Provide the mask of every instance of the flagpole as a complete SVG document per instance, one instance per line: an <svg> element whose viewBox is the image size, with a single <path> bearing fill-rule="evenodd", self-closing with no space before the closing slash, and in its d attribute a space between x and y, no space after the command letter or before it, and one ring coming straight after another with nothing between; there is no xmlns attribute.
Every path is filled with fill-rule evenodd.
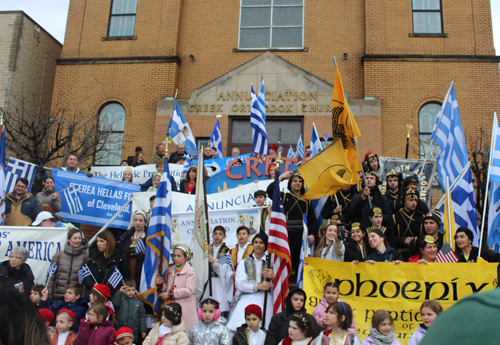
<svg viewBox="0 0 500 345"><path fill-rule="evenodd" d="M360 154L357 139L355 135L353 138L356 148L361 167L362 176L364 185L365 185L366 188L366 180L362 162ZM372 208L372 204L371 201L370 196L367 197L369 208ZM333 57L333 61L336 68L337 66L336 58L334 57ZM354 129L352 125L352 121L348 121L351 123L351 127L354 133ZM351 116L350 111L348 114L349 118ZM348 107L348 104L346 100L347 105Z"/></svg>
<svg viewBox="0 0 500 345"><path fill-rule="evenodd" d="M124 209L132 202L132 198L131 200L127 201L113 217L96 233L89 242L89 249L90 247L90 246L96 239L99 234L108 228L111 223L117 218L120 213L124 211Z"/></svg>
<svg viewBox="0 0 500 345"><path fill-rule="evenodd" d="M202 173L203 178L204 194L205 216L206 226L206 230L207 246L211 245L210 244L210 226L208 212L207 198L206 189L206 178L204 168L205 170L204 165L203 166L199 166L199 169L203 169L203 175ZM212 266L209 261L208 265L209 271L209 290L210 296L213 296L212 283ZM200 155L203 154L203 147L202 145Z"/></svg>
<svg viewBox="0 0 500 345"><path fill-rule="evenodd" d="M481 253L483 238L485 222L485 217L486 209L490 179L490 173L492 158L493 147L494 141L494 137L496 129L494 125L493 125L490 148L487 179L483 207L483 211L481 229L479 241L479 253ZM496 112L494 114L494 119L493 123L495 124Z"/></svg>
<svg viewBox="0 0 500 345"><path fill-rule="evenodd" d="M334 194L337 205L338 206L340 206L338 199L336 194ZM342 216L342 212L340 212L340 216Z"/></svg>
<svg viewBox="0 0 500 345"><path fill-rule="evenodd" d="M446 184L447 195L446 197L448 206L447 208L448 214L447 218L448 223L449 241L450 245L452 248L453 250L452 239L452 230L451 225L452 227L451 220L451 195L449 183L449 178L447 175Z"/></svg>

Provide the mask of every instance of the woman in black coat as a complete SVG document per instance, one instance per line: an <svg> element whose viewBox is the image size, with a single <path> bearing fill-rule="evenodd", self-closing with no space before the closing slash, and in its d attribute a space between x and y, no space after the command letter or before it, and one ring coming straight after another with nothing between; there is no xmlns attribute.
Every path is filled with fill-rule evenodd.
<svg viewBox="0 0 500 345"><path fill-rule="evenodd" d="M458 262L468 262L473 263L477 261L479 254L479 248L472 246L473 238L473 232L469 229L465 227L460 227L456 230L455 237L456 247L455 254L458 256L459 260ZM480 257L488 262L500 262L500 253L495 253L488 249L484 249L481 253Z"/></svg>
<svg viewBox="0 0 500 345"><path fill-rule="evenodd" d="M292 288L289 292L286 299L286 307L284 311L273 316L270 322L265 344L266 345L278 345L281 341L289 336L288 332L289 328L288 317L296 312L306 313L305 302L306 304L307 297L306 293L301 288ZM312 315L307 314L311 321L315 334L315 338L319 333L317 322Z"/></svg>
<svg viewBox="0 0 500 345"><path fill-rule="evenodd" d="M190 167L187 172L185 177L186 178L181 181L180 187L180 191L181 193L192 194L196 194L196 189L197 171L197 167Z"/></svg>
<svg viewBox="0 0 500 345"><path fill-rule="evenodd" d="M346 245L344 257L344 262L354 262L352 261L360 262L364 262L367 255L371 252L371 248L368 243L365 229L360 227L360 223L353 223L351 226L351 235Z"/></svg>
<svg viewBox="0 0 500 345"><path fill-rule="evenodd" d="M97 239L95 243L91 245L86 263L93 276L88 277L84 279L83 283L85 287L85 292L84 297L88 300L90 291L95 284L107 284L111 290L111 297L118 289L113 288L109 283L108 280L115 270L116 267L125 279L131 277L127 260L122 248L121 244L116 244L115 241L114 236L111 232L106 230L97 235Z"/></svg>
<svg viewBox="0 0 500 345"><path fill-rule="evenodd" d="M16 289L20 292L29 297L31 292L31 288L34 284L34 275L29 265L25 263L28 258L29 254L26 248L22 247L14 247L9 257L9 261L5 261L0 264L0 287L8 289Z"/></svg>
<svg viewBox="0 0 500 345"><path fill-rule="evenodd" d="M373 249L371 253L365 257L365 262L372 264L376 262L394 262L397 264L403 261L404 259L401 253L397 250L390 247L385 236L383 232L377 229L370 231L369 238L369 243L371 248Z"/></svg>

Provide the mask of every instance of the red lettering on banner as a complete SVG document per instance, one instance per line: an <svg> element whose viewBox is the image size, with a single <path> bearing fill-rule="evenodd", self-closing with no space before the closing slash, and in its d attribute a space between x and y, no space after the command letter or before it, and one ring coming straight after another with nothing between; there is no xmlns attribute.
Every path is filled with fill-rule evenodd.
<svg viewBox="0 0 500 345"><path fill-rule="evenodd" d="M249 179L252 175L251 171L253 171L257 176L258 177L262 176L262 174L257 168L257 167L259 163L259 159L258 159L254 157L246 157L246 168L247 176Z"/></svg>
<svg viewBox="0 0 500 345"><path fill-rule="evenodd" d="M234 165L235 162L237 162L237 158L234 158L227 166L225 170L226 172L227 177L228 177L231 179L243 179L243 174L235 175L230 172L230 168Z"/></svg>

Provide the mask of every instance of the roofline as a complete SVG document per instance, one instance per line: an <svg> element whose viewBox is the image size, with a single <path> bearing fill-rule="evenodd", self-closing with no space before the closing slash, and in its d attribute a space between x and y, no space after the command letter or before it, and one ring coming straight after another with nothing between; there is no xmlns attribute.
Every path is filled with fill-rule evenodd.
<svg viewBox="0 0 500 345"><path fill-rule="evenodd" d="M52 35L45 29L32 18L23 11L21 10L14 10L10 11L0 11L0 15L3 14L22 14L36 25L42 29L40 30L42 30L55 41L62 47L63 45L61 42Z"/></svg>

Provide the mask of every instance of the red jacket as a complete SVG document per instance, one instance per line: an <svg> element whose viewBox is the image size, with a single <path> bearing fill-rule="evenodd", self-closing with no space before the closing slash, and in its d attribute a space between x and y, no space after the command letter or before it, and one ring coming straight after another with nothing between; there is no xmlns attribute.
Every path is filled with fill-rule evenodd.
<svg viewBox="0 0 500 345"><path fill-rule="evenodd" d="M113 345L115 340L115 330L113 326L111 321L104 321L95 325L91 325L88 320L82 318L80 325L76 340L75 339L74 345Z"/></svg>

